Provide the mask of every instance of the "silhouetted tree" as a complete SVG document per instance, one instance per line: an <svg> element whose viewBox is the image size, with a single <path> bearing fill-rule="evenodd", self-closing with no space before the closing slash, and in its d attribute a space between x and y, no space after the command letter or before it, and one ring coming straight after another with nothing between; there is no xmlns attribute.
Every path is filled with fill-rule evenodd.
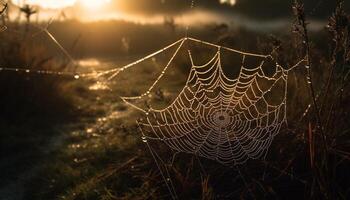
<svg viewBox="0 0 350 200"><path fill-rule="evenodd" d="M30 6L27 4L26 4L22 7L20 7L20 11L25 14L26 20L27 21L26 28L26 32L28 31L28 27L30 23L31 16L36 13L37 13L37 10L34 9L34 7Z"/></svg>

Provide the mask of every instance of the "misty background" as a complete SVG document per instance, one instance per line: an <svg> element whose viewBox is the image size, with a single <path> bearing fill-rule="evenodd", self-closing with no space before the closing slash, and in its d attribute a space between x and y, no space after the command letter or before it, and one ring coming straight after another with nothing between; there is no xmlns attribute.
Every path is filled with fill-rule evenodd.
<svg viewBox="0 0 350 200"><path fill-rule="evenodd" d="M246 35L238 33L243 31L252 32L264 35L271 34L280 35L287 34L291 31L293 22L292 13L292 1L270 0L261 1L251 0L195 0L191 9L191 0L182 1L176 0L112 0L102 9L86 9L77 2L71 5L62 3L61 7L55 8L49 6L50 1L38 5L37 1L31 1L9 1L9 17L13 20L18 20L20 6L26 3L35 2L30 4L37 12L30 19L37 24L30 27L30 31L36 36L32 38L35 45L47 49L48 56L61 58L65 57L47 35L40 33L39 27L45 27L48 21L53 20L48 29L58 41L77 59L96 58L110 62L114 60L120 60L124 57L130 55L137 57L158 49L186 35L200 38L213 42L221 42L216 39L224 35ZM316 32L324 30L327 24L327 20L335 8L335 3L330 0L307 0L304 5L310 23L309 27L310 31ZM250 45L257 40L244 43L238 42L236 47L234 40L239 41L243 38L231 38L233 47L240 49L250 49ZM23 15L19 20L24 21ZM348 3L345 8L349 10Z"/></svg>

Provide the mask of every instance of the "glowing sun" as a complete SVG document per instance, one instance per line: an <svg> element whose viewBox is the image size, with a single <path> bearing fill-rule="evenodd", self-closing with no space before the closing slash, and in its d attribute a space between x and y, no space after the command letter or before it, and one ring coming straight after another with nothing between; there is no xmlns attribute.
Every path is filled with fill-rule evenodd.
<svg viewBox="0 0 350 200"><path fill-rule="evenodd" d="M84 7L90 9L97 9L102 7L110 2L112 0L78 0L79 3Z"/></svg>
<svg viewBox="0 0 350 200"><path fill-rule="evenodd" d="M25 0L27 1L22 1L26 4L32 5L36 5L40 6L44 8L57 9L59 9L71 6L78 4L85 8L90 9L98 9L106 5L112 1L110 0ZM21 5L24 3L19 3L16 1L14 1L15 4L23 6Z"/></svg>

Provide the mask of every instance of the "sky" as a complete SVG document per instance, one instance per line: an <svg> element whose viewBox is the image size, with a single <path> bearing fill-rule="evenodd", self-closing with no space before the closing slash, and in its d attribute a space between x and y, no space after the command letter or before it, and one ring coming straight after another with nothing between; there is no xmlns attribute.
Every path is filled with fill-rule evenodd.
<svg viewBox="0 0 350 200"><path fill-rule="evenodd" d="M26 3L32 5L39 5L44 8L51 8L55 9L62 8L81 4L79 5L90 7L108 5L109 6L114 4L115 5L124 5L129 4L129 5L133 4L136 5L136 4L144 6L147 4L153 7L157 4L164 4L162 5L169 4L175 5L177 4L182 5L186 5L186 3L189 7L191 3L191 0L184 0L176 2L173 0L138 0L137 4L135 0L128 0L130 1L124 0L14 0L12 1L16 4L21 4ZM236 0L211 0L213 1L217 1L217 3L222 4L226 4L232 6L236 4ZM195 2L198 1L202 1L200 0L195 0ZM207 0L205 1L201 0L204 2L207 2ZM132 2L130 3L125 3L127 2ZM138 3L141 2L140 4ZM181 2L180 4L178 3Z"/></svg>
<svg viewBox="0 0 350 200"><path fill-rule="evenodd" d="M14 0L13 2L16 4L21 4L26 3L32 5L38 5L44 8L59 9L72 6L79 4L88 8L92 8L97 6L97 7L105 5L111 2L111 0L24 0L26 1L20 0Z"/></svg>
<svg viewBox="0 0 350 200"><path fill-rule="evenodd" d="M291 16L291 4L292 0L194 0L194 8L191 9L191 0L12 0L12 2L18 5L22 5L25 3L32 5L36 5L41 7L39 14L41 18L47 18L63 11L68 18L75 18L84 21L89 21L115 19L119 19L135 21L143 23L162 22L165 16L170 17L174 17L176 21L206 21L210 22L224 19L237 18L237 16L243 16L256 19L273 19L278 20ZM313 18L321 18L324 16L329 16L334 8L334 0L305 0L306 11L311 14Z"/></svg>
<svg viewBox="0 0 350 200"><path fill-rule="evenodd" d="M211 2L206 0L195 0L194 8L191 9L191 0L12 0L13 4L17 6L22 6L26 4L34 6L38 6L39 10L40 19L47 20L61 14L61 10L67 18L74 18L83 21L92 21L114 19L120 19L129 21L133 21L141 23L162 23L165 17L173 17L177 23L181 23L181 21L199 21L210 18L210 23L224 17L218 15L218 13L213 12L206 8L201 8L200 5L214 8L218 8L218 6L231 7L236 4L236 0L211 0ZM13 9L15 14L17 9Z"/></svg>

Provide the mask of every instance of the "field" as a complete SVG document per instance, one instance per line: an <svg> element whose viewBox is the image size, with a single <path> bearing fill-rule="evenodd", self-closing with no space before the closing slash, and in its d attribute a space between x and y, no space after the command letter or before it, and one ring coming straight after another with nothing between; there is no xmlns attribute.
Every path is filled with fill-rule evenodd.
<svg viewBox="0 0 350 200"><path fill-rule="evenodd" d="M328 20L326 28L314 31L308 29L309 25L302 6L297 3L290 9L294 11L293 20L288 29L259 32L240 27L233 27L227 24L210 24L194 26L188 32L184 26L174 24L171 20L160 24L140 24L123 21L80 22L75 20L54 21L49 25L48 32L40 32L39 27L45 27L46 23L3 21L7 28L0 33L0 131L0 199L101 199L105 200L156 199L348 199L350 195L350 106L349 102L350 94L349 76L350 72L350 19L340 2ZM123 71L116 76L97 74L102 71L118 69L166 46L185 36L186 32L192 37L215 44L247 52L266 55L271 54L273 65L276 60L284 69L294 68L288 74L286 122L274 139L265 157L260 159L250 159L244 164L227 166L197 155L172 151L164 142L145 140L136 122L145 117L144 113L123 102L120 97L140 95L147 91L159 76L176 50L176 46L168 49ZM216 49L202 43L187 41L156 86L137 105L145 109L150 108L162 109L170 105L182 90L191 71L188 49L197 63L205 63L216 53ZM237 75L242 65L240 58L222 53L223 70L226 74ZM163 158L159 165L148 145ZM272 68L265 73L274 73ZM304 59L299 66L292 67Z"/></svg>

